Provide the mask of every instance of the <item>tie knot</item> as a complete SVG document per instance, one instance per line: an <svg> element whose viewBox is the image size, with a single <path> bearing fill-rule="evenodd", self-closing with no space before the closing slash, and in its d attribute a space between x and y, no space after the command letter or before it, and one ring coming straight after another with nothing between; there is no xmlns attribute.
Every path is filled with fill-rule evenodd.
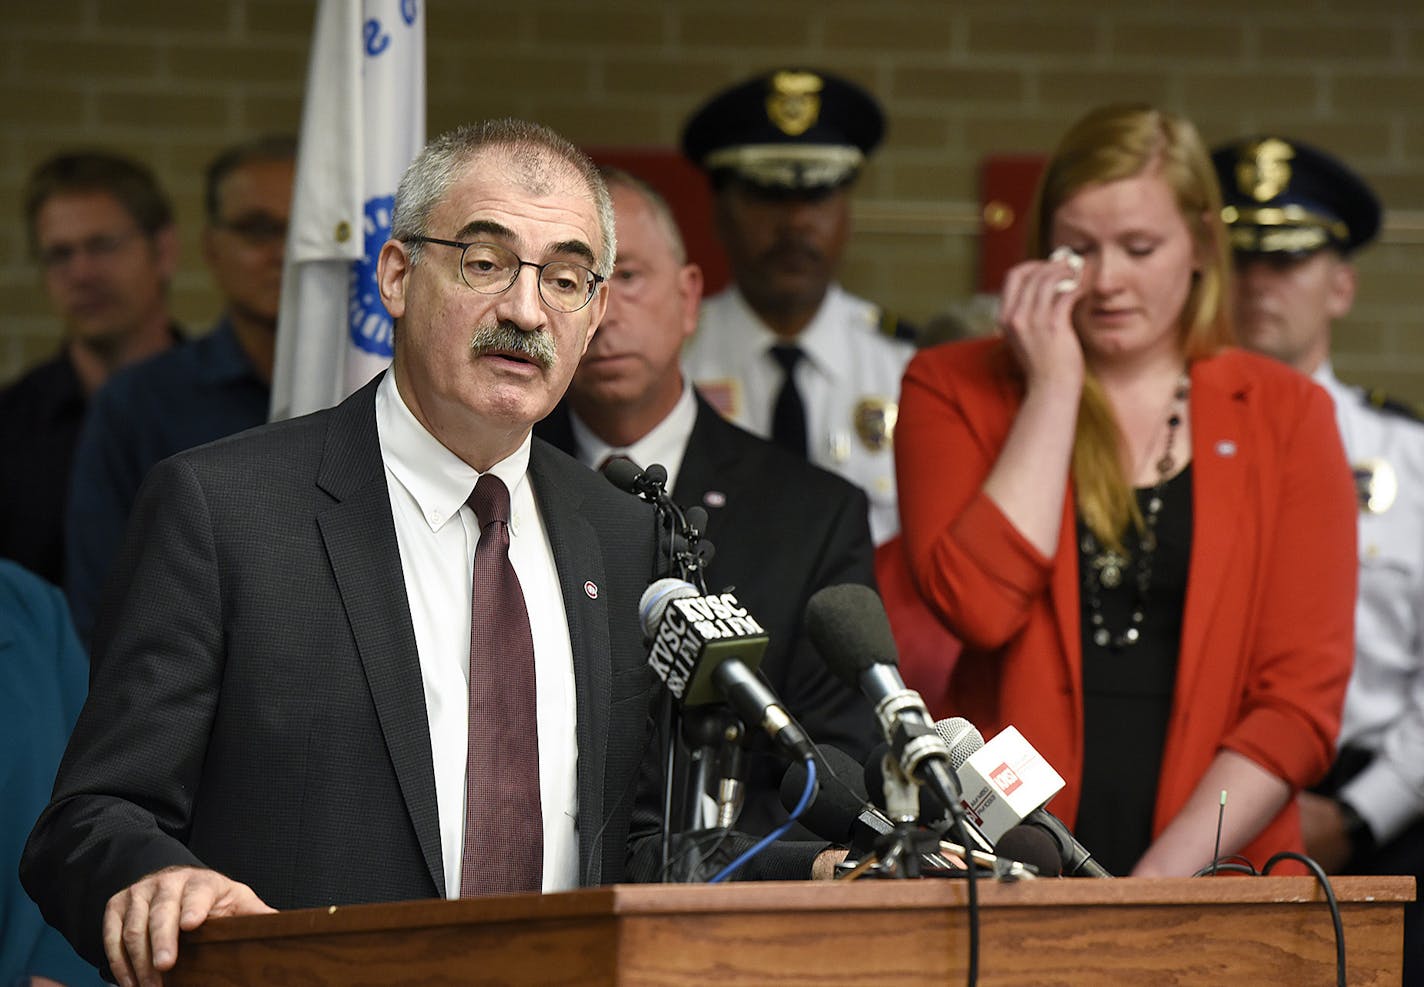
<svg viewBox="0 0 1424 987"><path fill-rule="evenodd" d="M510 505L509 492L503 481L493 473L484 473L478 480L467 502L476 515L482 528L495 521L508 525L510 516Z"/></svg>
<svg viewBox="0 0 1424 987"><path fill-rule="evenodd" d="M794 344L776 344L771 347L770 353L783 369L785 373L789 375L804 356L804 352Z"/></svg>

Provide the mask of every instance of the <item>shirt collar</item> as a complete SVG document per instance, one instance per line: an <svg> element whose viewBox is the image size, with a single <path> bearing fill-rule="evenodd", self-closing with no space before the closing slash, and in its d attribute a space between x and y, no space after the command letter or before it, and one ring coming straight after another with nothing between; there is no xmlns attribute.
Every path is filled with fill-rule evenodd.
<svg viewBox="0 0 1424 987"><path fill-rule="evenodd" d="M774 344L793 342L817 370L834 379L841 377L840 364L845 359L837 327L845 318L837 312L843 303L845 293L838 283L831 282L818 310L806 327L792 340L786 340L770 330L751 307L738 288L733 287L736 304L743 317L742 322L753 328L754 344L752 352L767 353Z"/></svg>
<svg viewBox="0 0 1424 987"><path fill-rule="evenodd" d="M443 445L411 413L399 392L393 372L388 370L377 389L376 414L379 441L386 470L407 490L419 506L432 531L437 530L458 513L471 493L480 474ZM510 492L512 505L526 479L532 443L530 432L515 452L492 467L490 471L501 478Z"/></svg>
<svg viewBox="0 0 1424 987"><path fill-rule="evenodd" d="M629 446L621 448L610 446L596 435L570 407L569 413L578 459L590 468L597 468L610 455L623 455L643 469L656 462L667 470L668 476L666 486L670 491L675 485L677 476L696 418L696 403L690 382L684 377L682 392L674 407L665 418L643 437Z"/></svg>

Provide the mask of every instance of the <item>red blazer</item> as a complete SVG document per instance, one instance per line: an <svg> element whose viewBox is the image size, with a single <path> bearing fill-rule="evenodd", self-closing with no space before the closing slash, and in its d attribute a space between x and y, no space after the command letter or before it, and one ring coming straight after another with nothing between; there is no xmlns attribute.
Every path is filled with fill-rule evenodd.
<svg viewBox="0 0 1424 987"><path fill-rule="evenodd" d="M1319 780L1332 760L1353 652L1356 500L1328 396L1305 376L1263 357L1228 349L1192 365L1193 536L1176 690L1166 738L1153 824L1158 835L1180 809L1220 749L1236 750L1298 789ZM1065 500L1058 549L1052 559L1041 556L981 491L1021 403L1023 386L1010 353L1000 340L981 340L923 350L906 369L895 439L901 519L912 572L923 595L964 643L950 689L960 711L988 736L1013 723L1067 780L1050 807L1068 821L1077 816L1083 756L1081 648L1075 514L1071 485ZM1259 867L1276 851L1303 849L1294 800L1242 851Z"/></svg>

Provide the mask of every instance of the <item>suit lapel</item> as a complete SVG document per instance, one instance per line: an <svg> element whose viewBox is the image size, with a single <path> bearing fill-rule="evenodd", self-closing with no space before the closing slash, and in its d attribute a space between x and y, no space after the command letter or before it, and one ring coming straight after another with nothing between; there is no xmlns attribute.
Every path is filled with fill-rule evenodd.
<svg viewBox="0 0 1424 987"><path fill-rule="evenodd" d="M727 441L731 426L695 391L697 406L696 415L673 492L673 501L685 508L699 504L710 511L709 538L716 529L718 514L739 506L733 502L709 506L703 498L710 491L724 492L729 487L744 488L733 481L741 461L733 444Z"/></svg>
<svg viewBox="0 0 1424 987"><path fill-rule="evenodd" d="M571 483L561 482L560 474L564 468L583 470L581 465L557 462L557 454L536 439L532 447L529 468L532 487L556 565L570 636L576 688L578 759L577 777L581 882L587 886L602 883L602 854L597 850L604 823L604 794L612 683L606 599L596 589L606 583L601 549L593 526L580 514L581 500Z"/></svg>
<svg viewBox="0 0 1424 987"><path fill-rule="evenodd" d="M431 746L419 660L375 424L374 397L380 376L334 410L317 483L337 501L319 514L317 520L401 791L431 876L442 897L446 894Z"/></svg>

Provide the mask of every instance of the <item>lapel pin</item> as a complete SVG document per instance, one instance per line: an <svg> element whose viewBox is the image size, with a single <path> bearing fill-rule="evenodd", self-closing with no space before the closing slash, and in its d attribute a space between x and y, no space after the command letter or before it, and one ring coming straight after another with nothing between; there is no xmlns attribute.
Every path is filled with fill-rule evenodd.
<svg viewBox="0 0 1424 987"><path fill-rule="evenodd" d="M586 581L583 588L587 596L592 600L598 600L599 590L596 584L592 581Z"/></svg>
<svg viewBox="0 0 1424 987"><path fill-rule="evenodd" d="M726 495L722 491L712 490L703 494L703 502L706 506L714 508L720 508L726 505Z"/></svg>

